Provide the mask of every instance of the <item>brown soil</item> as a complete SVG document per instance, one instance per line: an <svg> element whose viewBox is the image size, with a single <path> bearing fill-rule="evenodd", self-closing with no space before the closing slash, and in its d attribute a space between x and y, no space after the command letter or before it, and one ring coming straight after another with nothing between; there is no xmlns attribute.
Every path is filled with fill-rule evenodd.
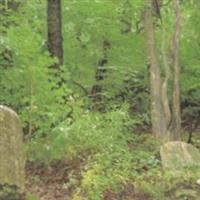
<svg viewBox="0 0 200 200"><path fill-rule="evenodd" d="M69 161L67 162L63 161L59 161L55 163L50 166L47 166L43 164L34 163L32 162L27 164L26 169L27 178L26 182L26 186L28 193L30 193L38 197L38 199L43 200L70 200L71 198L72 193L74 189L74 185L66 185L69 181L69 175L73 174L73 176L76 180L80 180L81 172L80 167L81 169L81 161L79 160L72 160L74 161Z"/></svg>
<svg viewBox="0 0 200 200"><path fill-rule="evenodd" d="M27 180L26 183L27 192L32 194L36 196L41 200L71 200L73 192L76 186L80 185L81 173L81 166L85 164L80 160L74 160L70 161L59 161L49 166L39 163L29 162L26 167ZM127 185L122 185L118 192L114 192L111 190L106 190L104 194L104 200L150 200L146 195L142 194L136 192L134 186L131 184L125 184ZM68 185L71 173L76 181L75 184Z"/></svg>

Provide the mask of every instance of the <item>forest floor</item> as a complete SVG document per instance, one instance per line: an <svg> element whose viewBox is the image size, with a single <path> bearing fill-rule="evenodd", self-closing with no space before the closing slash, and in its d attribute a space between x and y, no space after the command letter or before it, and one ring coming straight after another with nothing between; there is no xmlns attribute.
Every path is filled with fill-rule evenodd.
<svg viewBox="0 0 200 200"><path fill-rule="evenodd" d="M40 163L40 164L32 162L28 163L26 168L27 178L26 185L28 192L35 195L41 200L70 200L74 188L68 187L65 185L68 183L69 179L69 175L71 170L76 173L77 177L77 179L79 179L80 173L80 161L73 161L69 162L59 161L49 166L45 165Z"/></svg>
<svg viewBox="0 0 200 200"><path fill-rule="evenodd" d="M75 190L74 186L68 186L67 184L69 181L69 175L73 170L73 174L75 174L77 182L76 183L78 187L81 179L81 160L74 160L72 161L59 161L49 166L32 162L29 162L26 167L27 179L26 183L26 187L29 193L33 194L41 200L71 200L74 189ZM121 193L116 193L110 190L105 191L104 200L132 200L134 196L134 200L151 200L148 196L144 194L135 192L135 188L131 185L126 185L126 189Z"/></svg>
<svg viewBox="0 0 200 200"><path fill-rule="evenodd" d="M79 160L68 162L60 161L50 166L45 166L44 164L28 163L26 168L27 178L26 185L28 192L34 195L41 200L71 200L73 192L75 188L71 187L66 187L69 180L68 173L69 175L71 170L76 173L77 178L80 182L81 175L80 171L81 163ZM126 190L119 194L114 193L114 192L109 190L105 191L104 200L134 200L149 200L151 199L147 195L140 193L136 193L134 188L131 184L126 186Z"/></svg>
<svg viewBox="0 0 200 200"><path fill-rule="evenodd" d="M28 162L26 166L26 175L27 179L26 182L26 187L29 194L33 194L37 198L33 198L33 200L72 200L73 193L80 184L82 177L81 172L85 163L84 164L84 159L78 158L71 160L62 160L56 161L49 165L43 163L35 162ZM111 190L104 191L104 200L156 200L143 192L137 192L133 185L134 184L127 184L123 186L123 190L117 193ZM182 182L177 182L178 184L172 186L170 190L164 194L164 200L185 200L185 198L175 198L175 194L179 191L183 191L182 193L188 192L190 196L191 195L196 194L200 196L200 187L194 183L194 184ZM73 173L74 182L72 185L70 180ZM200 139L199 143L194 144L200 149ZM187 200L196 200L196 198L187 198ZM200 134L198 134L198 138L200 138Z"/></svg>
<svg viewBox="0 0 200 200"><path fill-rule="evenodd" d="M72 200L72 195L75 189L75 186L68 186L67 184L69 181L69 174L73 171L76 175L76 179L78 180L77 185L80 184L81 176L81 164L80 160L76 160L68 162L60 161L49 166L45 166L44 164L28 163L26 168L27 176L27 184L26 186L29 193L33 194L37 198L32 198L35 200L37 199L42 200ZM146 194L136 192L134 186L131 184L127 184L124 191L120 193L116 193L110 190L105 191L104 200L156 200ZM185 184L181 183L174 186L172 190L168 191L165 195L164 200L196 200L196 198L174 198L175 191L181 191L182 189L186 189L190 192L192 191L200 193L200 189L198 185Z"/></svg>

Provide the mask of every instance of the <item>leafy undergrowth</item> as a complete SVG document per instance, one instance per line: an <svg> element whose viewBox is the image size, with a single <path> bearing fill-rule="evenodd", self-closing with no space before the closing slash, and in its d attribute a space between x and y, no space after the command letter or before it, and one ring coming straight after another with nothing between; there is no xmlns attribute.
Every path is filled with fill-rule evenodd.
<svg viewBox="0 0 200 200"><path fill-rule="evenodd" d="M190 173L187 169L187 175L178 178L174 178L174 177L168 174L159 177L153 176L146 176L136 178L131 182L121 183L118 187L116 191L111 188L105 189L103 195L102 200L168 200L182 200L186 199L191 200L198 200L200 193L199 185L195 184L196 178L199 174L194 172ZM29 199L30 200L70 200L74 198L74 193L76 189L80 187L81 181L81 161L76 160L68 162L64 161L60 161L49 166L41 164L29 163L27 167L27 188L28 192L33 194L39 198ZM85 199L80 197L75 197L78 199Z"/></svg>
<svg viewBox="0 0 200 200"><path fill-rule="evenodd" d="M128 115L122 109L105 114L100 114L88 113L83 115L71 125L67 126L63 124L56 128L53 134L44 139L36 138L31 141L28 145L28 152L29 162L27 166L27 188L30 193L35 194L42 200L124 200L160 200L189 199L194 200L199 194L199 186L195 183L200 176L199 169L187 169L181 177L175 177L168 173L163 173L161 169L159 153L160 144L149 134L136 135L128 131L126 125L130 123Z"/></svg>

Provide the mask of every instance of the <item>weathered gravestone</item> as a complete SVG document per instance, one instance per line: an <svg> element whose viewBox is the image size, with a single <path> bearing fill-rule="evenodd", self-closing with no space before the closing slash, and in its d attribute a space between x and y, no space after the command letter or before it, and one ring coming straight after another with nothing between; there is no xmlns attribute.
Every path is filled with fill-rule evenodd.
<svg viewBox="0 0 200 200"><path fill-rule="evenodd" d="M181 176L185 173L184 167L195 167L200 173L200 151L192 145L190 144L178 141L173 141L175 142L169 142L163 145L160 150L161 159L161 163L164 170L170 172L174 177ZM194 200L199 200L200 194L199 185L195 182L188 182L181 179L179 179L183 181L179 183L178 183L167 192L166 200L176 199L179 200L187 199ZM197 179L200 177L196 177Z"/></svg>
<svg viewBox="0 0 200 200"><path fill-rule="evenodd" d="M195 166L200 167L200 151L196 148L193 145L178 141L173 141L175 142L169 142L163 145L160 150L161 160L162 165L163 169L167 169L175 172L175 174L178 170L179 172L185 167Z"/></svg>
<svg viewBox="0 0 200 200"><path fill-rule="evenodd" d="M16 113L12 110L5 106L0 106L0 183L1 187L7 185L14 186L18 188L23 191L25 186L25 159L23 147L23 136L21 124L19 119Z"/></svg>

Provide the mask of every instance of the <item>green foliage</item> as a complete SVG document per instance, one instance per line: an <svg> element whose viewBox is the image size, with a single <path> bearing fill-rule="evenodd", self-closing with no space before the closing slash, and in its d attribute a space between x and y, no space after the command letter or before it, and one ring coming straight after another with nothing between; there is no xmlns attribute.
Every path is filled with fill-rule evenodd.
<svg viewBox="0 0 200 200"><path fill-rule="evenodd" d="M121 184L131 181L137 177L145 178L146 177L151 178L157 176L160 164L158 156L159 152L159 144L154 139L148 135L139 136L133 134L127 130L126 123L131 120L127 112L127 106L105 114L95 113L84 113L71 125L67 125L64 123L54 129L53 133L48 138L42 139L34 139L28 144L29 148L28 149L29 159L33 161L46 161L47 164L56 160L65 159L72 160L78 158L82 160L82 176L80 185L74 192L74 199L83 198L86 194L86 199L97 200L101 200L107 188L117 191ZM77 183L71 175L71 185L69 182L68 186L70 186Z"/></svg>
<svg viewBox="0 0 200 200"><path fill-rule="evenodd" d="M25 194L15 185L4 184L0 184L0 200L25 200Z"/></svg>
<svg viewBox="0 0 200 200"><path fill-rule="evenodd" d="M136 186L136 190L146 193L154 199L166 200L166 193L174 189L180 180L176 181L172 175L162 173L160 164L159 151L160 144L152 136L143 133L144 127L146 132L150 132L148 65L146 61L143 20L144 1L140 0L81 0L62 1L64 59L64 63L59 72L55 72L51 66L58 60L49 56L47 44L46 1L30 0L28 1L19 1L18 9L5 8L6 4L0 2L0 13L1 17L0 26L0 103L14 108L19 114L22 120L25 134L31 139L26 142L28 160L50 164L56 160L72 160L77 159L81 161L81 176L79 181L72 173L69 177L70 181L66 183L66 187L75 186L73 200L101 200L107 188L117 193L121 190L121 186L130 183ZM181 79L183 118L186 125L199 120L200 97L199 43L199 10L200 6L198 0L181 1L182 21L182 29L180 54L182 71ZM155 18L157 49L160 60L163 66L163 59L162 54L159 50L162 43L164 32L165 51L171 51L171 39L174 29L174 16L171 1L164 0L161 11L162 22ZM89 110L91 102L90 96L92 88L97 82L95 75L99 61L104 57L103 40L109 41L110 47L106 55L107 61L105 77L101 82L103 101L106 113L93 112ZM200 176L195 169L188 169L181 178L183 182L194 184L195 178ZM173 198L184 198L194 193L182 191L172 195ZM200 146L199 138L194 136L195 145ZM172 55L167 55L170 63ZM136 135L132 130L140 132Z"/></svg>
<svg viewBox="0 0 200 200"><path fill-rule="evenodd" d="M139 126L148 125L150 121L149 114L148 73L146 60L142 18L141 13L144 5L144 1L138 0L133 2L128 0L122 1L64 1L62 2L63 20L63 33L65 58L65 62L59 77L55 77L50 67L55 61L49 55L47 51L46 37L47 33L46 26L46 3L43 1L35 1L31 0L26 2L19 1L20 3L17 10L7 9L2 16L3 18L0 25L0 30L2 34L0 52L0 81L1 103L9 105L15 108L20 114L26 128L31 124L32 133L38 130L39 133L46 134L51 131L50 126L55 127L61 121L65 121L65 117L70 110L66 97L73 92L73 96L85 94L90 95L91 89L96 84L95 75L99 60L103 58L103 49L102 44L105 39L109 41L111 46L107 53L108 64L106 66L106 74L104 79L101 83L102 89L102 93L105 97L104 103L107 110L111 110L121 107L125 102L129 104L130 109L130 113L133 119L132 123L138 124ZM183 113L194 113L196 108L200 106L198 101L194 109L183 102L190 100L191 103L189 92L194 86L196 91L191 99L198 98L198 81L199 77L198 62L198 41L197 33L199 24L198 21L198 3L187 2L182 4L183 20L181 48L182 82L181 80L182 92L182 104L185 109ZM170 42L173 31L174 20L171 3L165 5L162 9L162 28L156 28L157 35L158 47L162 42L162 29L168 30L165 37L166 47L168 50L172 47ZM87 96L83 100L84 107L90 107L91 100ZM57 88L57 84L63 77L66 82L61 88ZM4 8L6 4L0 4ZM189 48L195 45L195 48Z"/></svg>
<svg viewBox="0 0 200 200"><path fill-rule="evenodd" d="M120 183L128 180L131 172L132 164L132 157L127 145L127 141L130 136L123 129L123 123L128 117L126 112L122 110L114 111L103 115L96 113L88 113L84 114L78 119L71 126L64 124L54 130L55 131L47 140L38 142L37 139L31 142L32 148L28 150L30 154L29 158L50 162L56 159L72 159L78 157L82 157L86 156L87 161L83 169L81 184L77 191L86 192L89 199L95 200L97 199L101 199L104 191L107 187L115 188ZM37 148L34 146L37 145Z"/></svg>
<svg viewBox="0 0 200 200"><path fill-rule="evenodd" d="M41 22L36 20L30 26L30 21L31 17L38 18L38 16L33 12L36 15L24 16L15 14L13 18L17 26L12 26L6 29L6 35L2 41L4 45L11 55L11 60L10 65L6 66L0 70L0 89L1 93L0 102L15 108L20 115L25 128L29 129L28 134L32 135L37 129L39 133L46 134L50 131L51 127L66 115L69 109L65 102L64 98L69 94L69 89L64 86L58 88L58 84L65 75L65 80L69 79L67 74L62 74L58 78L50 67L56 60L50 57L46 49L44 49L45 42L43 37L35 28L40 28ZM25 4L23 9L28 8ZM27 6L31 6L28 3Z"/></svg>
<svg viewBox="0 0 200 200"><path fill-rule="evenodd" d="M35 196L31 194L27 194L26 200L39 200L38 197Z"/></svg>

